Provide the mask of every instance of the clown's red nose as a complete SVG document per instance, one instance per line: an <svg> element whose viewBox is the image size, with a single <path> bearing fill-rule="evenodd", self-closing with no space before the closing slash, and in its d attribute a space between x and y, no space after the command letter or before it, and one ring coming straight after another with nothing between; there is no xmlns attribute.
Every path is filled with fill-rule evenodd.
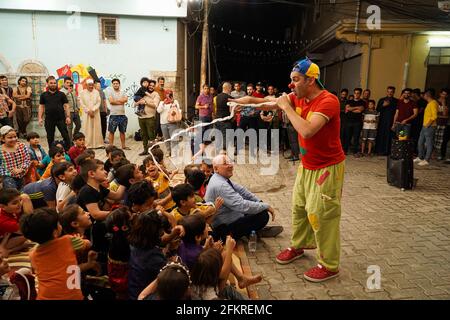
<svg viewBox="0 0 450 320"><path fill-rule="evenodd" d="M288 88L293 89L295 88L295 84L291 83L288 85Z"/></svg>

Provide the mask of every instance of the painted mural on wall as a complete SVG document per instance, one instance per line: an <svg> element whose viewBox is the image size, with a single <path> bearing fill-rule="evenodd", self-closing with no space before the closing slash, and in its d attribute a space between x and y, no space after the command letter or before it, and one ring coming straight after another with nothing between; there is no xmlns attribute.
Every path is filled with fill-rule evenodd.
<svg viewBox="0 0 450 320"><path fill-rule="evenodd" d="M122 84L126 83L126 76L122 74L114 73L110 74L106 76L98 76L97 72L94 67L90 66L86 66L82 63L73 66L71 65L65 65L61 67L56 70L58 77L57 81L59 89L63 86L64 78L67 77L71 77L73 80L74 86L77 94L86 87L86 80L89 79L100 82L102 90L111 86L111 81L114 79L119 79ZM133 98L135 94L139 87L134 81L132 84L127 87L122 89L128 97L128 101L126 105L130 107L134 107L134 102Z"/></svg>

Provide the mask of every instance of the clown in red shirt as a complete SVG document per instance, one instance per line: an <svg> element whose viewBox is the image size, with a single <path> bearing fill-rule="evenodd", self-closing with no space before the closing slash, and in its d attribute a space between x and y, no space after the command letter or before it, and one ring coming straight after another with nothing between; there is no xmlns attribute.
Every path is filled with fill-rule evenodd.
<svg viewBox="0 0 450 320"><path fill-rule="evenodd" d="M314 282L321 282L335 277L339 275L341 198L343 184L345 156L340 141L340 106L338 98L326 90L320 82L320 70L318 66L307 58L296 62L290 75L291 79L290 87L292 91L289 95L285 94L275 100L279 108L283 110L298 133L302 162L298 170L293 192L293 204L292 208L293 222L293 233L291 239L291 246L278 254L276 259L278 263L285 264L290 263L303 256L305 249L317 249L318 266L312 268L304 273L305 279ZM267 98L263 99L251 97L245 97L240 99L230 100L242 105L268 102ZM267 104L264 108L273 108L273 104Z"/></svg>

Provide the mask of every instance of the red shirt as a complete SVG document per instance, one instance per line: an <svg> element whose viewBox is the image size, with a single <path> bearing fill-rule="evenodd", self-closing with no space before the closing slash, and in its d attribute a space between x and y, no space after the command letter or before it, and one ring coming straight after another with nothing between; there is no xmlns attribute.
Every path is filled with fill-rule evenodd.
<svg viewBox="0 0 450 320"><path fill-rule="evenodd" d="M73 164L79 166L75 163L75 159L80 155L86 150L86 147L82 148L79 148L75 146L73 146L69 149L68 153L71 159Z"/></svg>
<svg viewBox="0 0 450 320"><path fill-rule="evenodd" d="M302 163L305 168L311 170L318 170L342 162L345 158L340 139L340 104L338 98L326 90L323 90L318 96L307 103L306 98L298 99L293 92L289 96L298 114L305 120L309 120L314 113L324 116L328 121L315 135L308 139L303 138L300 134L298 135L302 154Z"/></svg>
<svg viewBox="0 0 450 320"><path fill-rule="evenodd" d="M6 212L2 209L0 207L0 236L2 236L6 233L11 233L18 232L19 230L19 220L20 216L16 216Z"/></svg>
<svg viewBox="0 0 450 320"><path fill-rule="evenodd" d="M403 99L399 99L397 105L398 112L397 122L401 122L406 119L412 116L414 113L413 109L418 107L417 106L413 100L409 100L406 104Z"/></svg>
<svg viewBox="0 0 450 320"><path fill-rule="evenodd" d="M252 95L254 97L260 98L264 98L265 97L263 93L259 93L256 91L254 91Z"/></svg>

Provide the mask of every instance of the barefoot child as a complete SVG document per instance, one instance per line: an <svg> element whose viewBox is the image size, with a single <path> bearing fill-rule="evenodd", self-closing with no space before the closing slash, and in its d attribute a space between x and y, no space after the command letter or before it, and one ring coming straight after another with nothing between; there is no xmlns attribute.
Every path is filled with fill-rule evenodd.
<svg viewBox="0 0 450 320"><path fill-rule="evenodd" d="M183 218L180 223L184 228L185 233L182 239L182 241L178 249L178 254L182 260L188 267L192 271L198 259L199 254L204 250L212 247L222 251L222 241L213 242L213 238L207 234L212 231L210 227L202 216L197 214L195 214ZM238 267L236 267L232 260L231 263L230 272L235 276L238 281L239 288L245 288L250 285L260 282L262 279L260 275L249 277L243 274ZM227 252L223 252L224 259L226 259Z"/></svg>

